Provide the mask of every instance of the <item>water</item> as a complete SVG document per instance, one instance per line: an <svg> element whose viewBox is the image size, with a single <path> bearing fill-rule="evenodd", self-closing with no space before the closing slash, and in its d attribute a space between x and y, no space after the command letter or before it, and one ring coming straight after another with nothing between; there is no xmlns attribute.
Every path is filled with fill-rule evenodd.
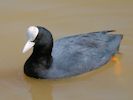
<svg viewBox="0 0 133 100"><path fill-rule="evenodd" d="M132 13L133 5L133 0L70 0L36 0L38 1L30 0L25 0L21 1L17 0L4 0L0 2L0 100L63 100L133 100L133 90L132 86L133 82L133 66L132 68L133 63L132 59L133 55L132 50L133 52L133 38L132 30L133 22L133 11ZM124 34L124 38L121 44L120 51L121 54L116 55L116 59L112 60L107 64L99 69L76 77L59 80L39 80L27 77L23 73L23 64L30 54L32 50L25 54L22 54L22 49L26 41L25 33L28 26L31 25L40 25L45 27L49 29L52 33L55 40L62 37L74 34L105 30L110 29L115 29L119 33Z"/></svg>

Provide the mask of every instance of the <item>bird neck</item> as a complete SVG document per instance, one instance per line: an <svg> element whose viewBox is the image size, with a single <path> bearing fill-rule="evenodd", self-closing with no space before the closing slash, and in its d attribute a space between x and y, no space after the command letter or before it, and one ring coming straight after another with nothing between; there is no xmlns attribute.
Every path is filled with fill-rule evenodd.
<svg viewBox="0 0 133 100"><path fill-rule="evenodd" d="M31 56L32 56L32 60L33 59L37 62L35 63L42 64L46 69L50 68L52 62L52 58L51 51L52 53L52 48L45 48L45 46L41 47L35 47L33 50L33 52Z"/></svg>
<svg viewBox="0 0 133 100"><path fill-rule="evenodd" d="M44 57L47 56L51 56L52 48L47 48L44 46L37 46L39 47L35 47L33 50L33 55L35 55L37 57L42 57L40 56Z"/></svg>

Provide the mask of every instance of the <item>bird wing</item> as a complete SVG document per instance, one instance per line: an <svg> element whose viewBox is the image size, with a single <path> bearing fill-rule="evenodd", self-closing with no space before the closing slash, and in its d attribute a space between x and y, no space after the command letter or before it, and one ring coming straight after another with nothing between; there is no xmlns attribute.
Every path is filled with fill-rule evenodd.
<svg viewBox="0 0 133 100"><path fill-rule="evenodd" d="M53 52L52 50L52 55L54 60L53 63L53 67L63 70L66 72L66 70L69 76L71 72L75 71L75 74L77 74L90 70L92 70L104 64L111 58L112 54L113 53L109 51L111 50L107 48L110 42L107 41L111 40L110 37L110 33L109 35L105 33L111 32L113 31L102 31L100 32L95 32L83 34L71 36L65 37L58 40L54 43Z"/></svg>

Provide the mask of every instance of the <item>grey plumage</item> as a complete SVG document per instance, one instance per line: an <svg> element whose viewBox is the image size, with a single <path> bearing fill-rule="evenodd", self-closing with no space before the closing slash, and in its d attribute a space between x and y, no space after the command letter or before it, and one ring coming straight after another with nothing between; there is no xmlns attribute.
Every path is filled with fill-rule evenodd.
<svg viewBox="0 0 133 100"><path fill-rule="evenodd" d="M46 70L45 76L48 78L58 78L71 76L79 74L93 70L103 65L108 62L113 55L117 53L121 40L123 36L119 34L108 34L106 33L113 32L113 30L110 30L108 31L95 32L84 34L76 35L63 38L56 41L55 41L52 52L53 60L53 62L50 69L47 72ZM44 73L45 72L41 73L44 74Z"/></svg>

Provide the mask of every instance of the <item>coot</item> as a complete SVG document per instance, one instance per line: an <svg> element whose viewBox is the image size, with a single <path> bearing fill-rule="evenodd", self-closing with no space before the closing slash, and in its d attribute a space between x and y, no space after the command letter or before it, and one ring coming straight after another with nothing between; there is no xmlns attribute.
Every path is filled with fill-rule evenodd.
<svg viewBox="0 0 133 100"><path fill-rule="evenodd" d="M23 52L24 53L30 49L32 47L33 47L33 51L31 55L27 61L25 62L24 69L24 73L29 76L32 77L37 78L41 78L54 79L68 77L81 74L82 73L88 72L97 68L105 64L110 60L113 55L117 53L122 39L123 35L119 34L107 34L110 32L115 32L112 30L102 31L98 32L94 32L83 34L75 35L62 38L58 40L53 43L52 33L43 27L39 26L30 26L27 31L28 41L25 45Z"/></svg>

